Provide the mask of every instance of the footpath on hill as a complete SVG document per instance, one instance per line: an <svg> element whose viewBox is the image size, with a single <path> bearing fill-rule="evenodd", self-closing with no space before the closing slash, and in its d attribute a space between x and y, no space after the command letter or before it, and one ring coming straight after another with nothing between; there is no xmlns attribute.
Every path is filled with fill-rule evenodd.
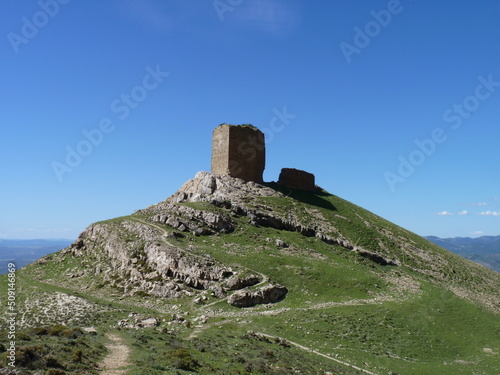
<svg viewBox="0 0 500 375"><path fill-rule="evenodd" d="M123 375L127 373L126 367L131 365L129 358L130 350L128 346L124 344L122 337L115 333L109 333L105 336L111 341L106 345L110 353L100 362L99 366L101 370L100 373L103 375Z"/></svg>

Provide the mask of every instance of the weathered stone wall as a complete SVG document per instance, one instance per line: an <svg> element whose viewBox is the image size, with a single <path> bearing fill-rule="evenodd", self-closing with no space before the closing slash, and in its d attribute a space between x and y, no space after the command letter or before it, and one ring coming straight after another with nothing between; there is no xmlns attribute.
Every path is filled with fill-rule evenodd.
<svg viewBox="0 0 500 375"><path fill-rule="evenodd" d="M291 168L283 168L280 173L278 183L285 186L296 189L309 190L316 190L317 188L315 184L315 178L314 174L309 173L305 171Z"/></svg>
<svg viewBox="0 0 500 375"><path fill-rule="evenodd" d="M223 124L214 129L212 140L212 159L211 172L215 175L227 175L243 179L248 181L263 182L263 173L265 166L265 144L264 135L261 131L254 127L249 125L235 125Z"/></svg>
<svg viewBox="0 0 500 375"><path fill-rule="evenodd" d="M214 129L212 136L212 149L211 166L211 170L212 174L219 175L229 175L229 162L228 164L229 156L229 125L221 125Z"/></svg>

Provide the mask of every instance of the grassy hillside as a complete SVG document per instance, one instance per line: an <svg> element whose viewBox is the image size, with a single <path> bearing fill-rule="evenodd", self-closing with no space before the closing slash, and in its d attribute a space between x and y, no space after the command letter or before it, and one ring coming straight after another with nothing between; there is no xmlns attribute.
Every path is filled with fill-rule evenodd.
<svg viewBox="0 0 500 375"><path fill-rule="evenodd" d="M119 329L132 350L130 374L173 374L188 371L204 374L362 374L495 374L500 367L499 274L464 259L355 205L328 193L286 190L283 197L246 197L245 207L261 213L270 213L281 218L298 216L304 226L327 228L325 235L342 238L355 246L352 250L291 229L281 229L252 223L248 216L237 215L226 205L197 202L178 203L197 210L214 212L231 218L235 225L234 231L206 236L186 232L174 239L167 239L172 227L147 221L163 209L162 203L129 216L100 223L100 227L115 233L135 251L141 246L134 233L127 231L131 223L148 223L156 231L165 231L165 236L154 241L171 243L186 252L247 273L260 275L263 283L271 282L285 285L289 291L285 299L279 303L242 309L229 305L225 299L215 297L210 290L197 290L173 300L147 295L127 295L118 282L109 281L103 273L95 274L95 259L86 255L75 257L69 252L55 253L19 271L18 306L26 328L33 322L38 326L52 326L59 321L78 328L95 326L101 341L86 344L89 348L85 355L88 365L80 370L71 366L70 360L64 360L61 369L67 373L95 373L92 367L103 355L92 355L92 347L103 343L102 333L116 328L118 319L128 319L132 311L144 317L157 317L161 323L155 328ZM41 335L39 339L56 353L63 347L53 344L54 337ZM373 260L367 253L395 261L389 265ZM6 276L0 277L0 294L5 297L7 287ZM64 304L71 296L70 303L79 313L65 311ZM48 310L44 305L59 306ZM280 190L280 186L269 184L272 188Z"/></svg>

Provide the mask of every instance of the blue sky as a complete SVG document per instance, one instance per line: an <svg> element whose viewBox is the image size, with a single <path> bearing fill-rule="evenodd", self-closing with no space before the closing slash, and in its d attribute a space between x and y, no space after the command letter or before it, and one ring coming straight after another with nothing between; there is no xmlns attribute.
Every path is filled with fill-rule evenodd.
<svg viewBox="0 0 500 375"><path fill-rule="evenodd" d="M469 1L392 0L388 1L274 0L88 0L1 1L0 7L1 136L0 141L0 238L75 238L89 223L127 214L165 199L200 170L210 170L211 132L219 123L251 123L263 130L267 138L266 181L277 180L281 167L299 168L314 173L319 186L421 235L456 236L500 235L500 183L498 142L500 138L500 2L495 0Z"/></svg>

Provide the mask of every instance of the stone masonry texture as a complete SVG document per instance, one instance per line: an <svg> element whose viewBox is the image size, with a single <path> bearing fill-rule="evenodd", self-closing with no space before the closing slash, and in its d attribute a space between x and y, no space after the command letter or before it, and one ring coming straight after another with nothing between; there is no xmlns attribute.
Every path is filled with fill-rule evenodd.
<svg viewBox="0 0 500 375"><path fill-rule="evenodd" d="M309 190L316 190L317 188L315 184L315 178L314 174L309 173L305 171L291 168L283 168L280 173L278 183L285 186L296 189Z"/></svg>
<svg viewBox="0 0 500 375"><path fill-rule="evenodd" d="M227 175L249 181L263 183L263 173L265 166L265 145L264 134L254 126L248 125L235 125L223 124L214 129L212 139L212 148L211 171L213 175Z"/></svg>

